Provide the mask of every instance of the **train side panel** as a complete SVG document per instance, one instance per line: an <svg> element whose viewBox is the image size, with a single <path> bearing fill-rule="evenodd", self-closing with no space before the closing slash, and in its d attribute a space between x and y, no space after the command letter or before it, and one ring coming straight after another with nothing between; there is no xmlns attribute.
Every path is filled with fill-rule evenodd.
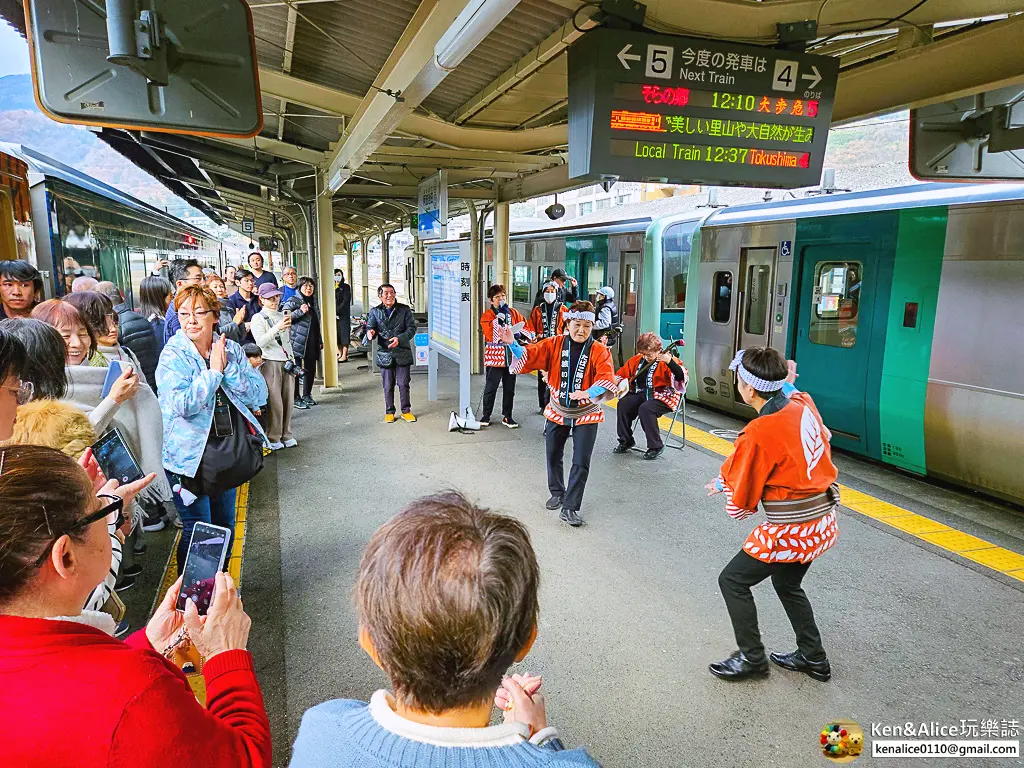
<svg viewBox="0 0 1024 768"><path fill-rule="evenodd" d="M1024 326L1021 293L1024 282L1024 205L1021 201L950 208L945 244L924 410L925 455L929 474L959 482L1018 503L1024 500L1024 474L1021 470L1021 458L1024 454Z"/></svg>

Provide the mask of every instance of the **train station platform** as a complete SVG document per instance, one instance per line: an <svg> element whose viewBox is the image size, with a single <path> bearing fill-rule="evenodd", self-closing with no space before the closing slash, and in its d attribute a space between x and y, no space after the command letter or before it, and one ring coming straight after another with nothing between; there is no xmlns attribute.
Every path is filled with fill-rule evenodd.
<svg viewBox="0 0 1024 768"><path fill-rule="evenodd" d="M853 719L870 732L870 725L1019 719L1024 615L1016 608L1024 591L1024 544L1020 513L991 502L901 476L845 456L838 457L845 491L838 545L813 566L805 582L833 667L833 680L824 684L774 668L766 680L729 684L709 675L707 665L735 649L731 628L717 584L718 573L739 548L756 519L736 523L726 515L721 497L706 498L703 485L717 473L737 422L702 410L690 413L689 447L646 462L637 454L612 455L616 435L611 419L601 427L584 504L585 527L572 530L547 510L543 442L532 380L519 380L515 431L496 425L472 435L447 432L448 417L458 398L455 370L442 369L439 402L427 402L426 377L413 377L412 403L419 422L385 424L379 379L358 368L359 358L342 367L341 392L321 395L319 408L294 414L299 447L274 454L249 490L241 590L253 623L250 643L272 721L276 765L286 765L303 712L328 698L367 698L388 681L359 648L352 590L362 549L376 528L418 496L452 487L527 524L543 573L539 639L521 669L544 674L548 717L571 746L585 746L604 766L801 766L818 764L818 732L831 719ZM769 584L755 589L767 649L788 651L795 647L792 630ZM474 403L483 388L474 378Z"/></svg>

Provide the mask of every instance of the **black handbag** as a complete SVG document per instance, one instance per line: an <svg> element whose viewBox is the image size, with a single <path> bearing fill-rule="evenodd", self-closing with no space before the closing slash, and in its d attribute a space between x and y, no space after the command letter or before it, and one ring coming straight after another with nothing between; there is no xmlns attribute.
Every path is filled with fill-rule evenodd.
<svg viewBox="0 0 1024 768"><path fill-rule="evenodd" d="M190 490L197 495L215 496L242 485L251 480L262 470L264 463L262 450L263 440L220 388L217 393L217 402L214 419L196 475L192 482L186 483ZM216 409L226 409L230 424L230 434L225 434L228 430L218 429L218 420L221 427L226 426L216 413Z"/></svg>
<svg viewBox="0 0 1024 768"><path fill-rule="evenodd" d="M395 363L391 350L387 349L383 349L378 346L375 357L375 361L378 368L389 368L393 367Z"/></svg>

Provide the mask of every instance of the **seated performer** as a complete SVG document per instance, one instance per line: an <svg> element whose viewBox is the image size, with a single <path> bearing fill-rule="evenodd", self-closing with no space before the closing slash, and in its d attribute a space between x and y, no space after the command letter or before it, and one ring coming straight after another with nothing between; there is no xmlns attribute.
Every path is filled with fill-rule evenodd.
<svg viewBox="0 0 1024 768"><path fill-rule="evenodd" d="M653 331L641 334L636 343L638 354L629 359L616 373L616 382L619 393L617 409L617 430L619 443L612 452L621 454L627 452L635 443L633 436L633 423L638 417L647 439L647 450L644 454L644 459L656 459L664 451L664 443L661 437L658 422L660 416L675 410L686 387L687 373L674 356L667 352L663 352L660 338Z"/></svg>
<svg viewBox="0 0 1024 768"><path fill-rule="evenodd" d="M507 305L505 286L496 284L489 287L488 296L491 306L481 315L480 324L485 343L484 362L486 373L483 400L483 412L479 422L483 426L489 426L498 386L503 388L502 422L506 427L514 429L520 425L513 418L513 409L516 378L509 370L511 359L507 346L500 339L499 331L501 327L509 327L526 322L521 313ZM524 338L530 336L524 325L520 335Z"/></svg>
<svg viewBox="0 0 1024 768"><path fill-rule="evenodd" d="M515 342L508 326L502 327L502 340L509 344L513 360L510 370L515 374L537 371L546 372L551 398L544 413L548 421L545 429L548 482L551 497L545 505L550 511L562 507L559 518L575 528L584 524L580 511L599 423L604 421L603 409L599 402L613 395L615 387L611 354L608 348L592 339L591 334L595 320L593 304L577 300L566 314L569 334L549 338L524 348ZM571 431L574 443L572 464L567 487L564 483L563 458L565 445Z"/></svg>
<svg viewBox="0 0 1024 768"><path fill-rule="evenodd" d="M551 281L543 285L541 302L534 307L527 326L537 340L563 335L565 323L564 316L566 312L565 305L556 301L559 288L557 282ZM543 413L550 396L547 384L543 376L538 376L538 391L539 413Z"/></svg>
<svg viewBox="0 0 1024 768"><path fill-rule="evenodd" d="M725 492L727 513L736 520L754 515L760 502L768 519L750 533L741 550L721 572L718 581L732 622L739 650L724 660L710 664L709 669L716 676L730 680L767 675L769 667L764 654L751 587L770 577L797 636L798 651L786 654L770 653L771 661L783 668L804 673L819 681L829 681L831 673L812 608L800 584L813 560L835 544L838 532L836 513L839 501L837 470L831 460L828 432L810 396L795 389L796 363L786 361L775 349L758 347L740 351L729 366L738 376L737 386L744 401L758 411L758 416L745 427L736 441L734 453L723 464L720 476L707 486L710 495Z"/></svg>

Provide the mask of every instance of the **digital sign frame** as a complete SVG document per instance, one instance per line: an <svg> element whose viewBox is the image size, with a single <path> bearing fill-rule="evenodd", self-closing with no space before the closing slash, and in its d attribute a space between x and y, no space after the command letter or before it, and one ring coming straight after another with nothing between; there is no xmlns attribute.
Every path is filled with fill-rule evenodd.
<svg viewBox="0 0 1024 768"><path fill-rule="evenodd" d="M820 181L840 64L836 58L721 41L602 28L587 33L568 50L569 136L569 178L589 176L634 181L781 188L811 187Z"/></svg>

